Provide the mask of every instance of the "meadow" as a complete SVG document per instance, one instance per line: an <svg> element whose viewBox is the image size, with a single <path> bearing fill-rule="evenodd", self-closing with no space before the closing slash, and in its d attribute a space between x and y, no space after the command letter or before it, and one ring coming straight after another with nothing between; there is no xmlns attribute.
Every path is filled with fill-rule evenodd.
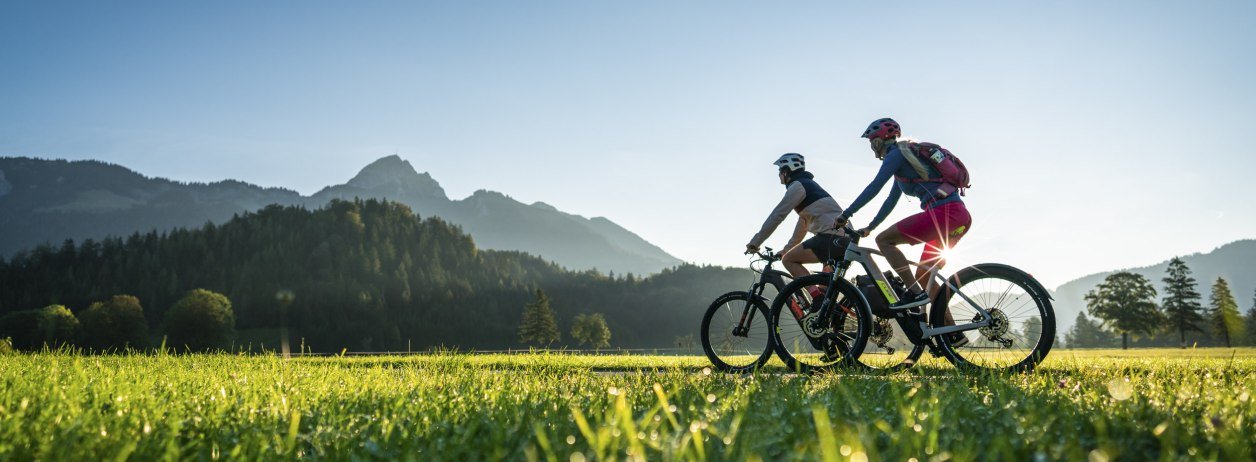
<svg viewBox="0 0 1256 462"><path fill-rule="evenodd" d="M139 354L90 356L61 351L0 356L0 460L215 460L252 459L411 460L890 460L913 461L978 460L1253 460L1256 426L1256 349L1055 351L1036 372L1028 374L962 374L940 359L929 359L909 372L887 375L844 373L806 377L773 368L749 376L712 373L703 357L542 353L503 355L442 353L398 356L281 358L273 356Z"/></svg>

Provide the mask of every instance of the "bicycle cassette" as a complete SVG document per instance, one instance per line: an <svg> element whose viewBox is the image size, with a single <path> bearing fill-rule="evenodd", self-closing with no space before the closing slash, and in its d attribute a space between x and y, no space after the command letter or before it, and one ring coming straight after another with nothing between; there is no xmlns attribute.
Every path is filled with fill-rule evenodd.
<svg viewBox="0 0 1256 462"><path fill-rule="evenodd" d="M1011 328L1007 316L999 309L995 308L988 311L991 317L990 324L977 330L988 340L999 344L1006 348L1011 347L1014 341L1005 337ZM980 315L973 321L976 322L980 320Z"/></svg>

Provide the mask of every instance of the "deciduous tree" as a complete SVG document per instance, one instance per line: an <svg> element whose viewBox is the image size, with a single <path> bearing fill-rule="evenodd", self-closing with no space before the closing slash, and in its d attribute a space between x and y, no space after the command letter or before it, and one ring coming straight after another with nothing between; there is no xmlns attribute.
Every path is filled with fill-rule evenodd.
<svg viewBox="0 0 1256 462"><path fill-rule="evenodd" d="M1155 305L1156 290L1146 278L1138 274L1122 271L1107 276L1103 282L1085 295L1089 312L1103 321L1105 327L1110 326L1122 335L1122 348L1127 349L1130 335L1150 335L1163 326L1165 318Z"/></svg>
<svg viewBox="0 0 1256 462"><path fill-rule="evenodd" d="M40 310L39 329L43 342L51 347L57 347L73 343L78 333L80 322L69 309L62 305L50 305Z"/></svg>
<svg viewBox="0 0 1256 462"><path fill-rule="evenodd" d="M12 312L0 317L0 338L9 338L13 348L20 350L34 350L42 347L42 336L39 328L40 310L23 310Z"/></svg>
<svg viewBox="0 0 1256 462"><path fill-rule="evenodd" d="M230 300L224 295L204 289L196 289L189 292L167 312L166 329L169 345L179 348L187 348L194 351L200 351L229 348L235 336L235 318Z"/></svg>
<svg viewBox="0 0 1256 462"><path fill-rule="evenodd" d="M144 348L148 343L148 327L138 298L130 295L116 295L105 301L92 303L80 316L80 346L97 351L105 351L126 348Z"/></svg>
<svg viewBox="0 0 1256 462"><path fill-rule="evenodd" d="M604 316L600 313L592 314L580 314L575 317L571 330L571 334L572 338L581 344L590 346L597 349L609 346L609 342L611 337L611 332L605 320Z"/></svg>

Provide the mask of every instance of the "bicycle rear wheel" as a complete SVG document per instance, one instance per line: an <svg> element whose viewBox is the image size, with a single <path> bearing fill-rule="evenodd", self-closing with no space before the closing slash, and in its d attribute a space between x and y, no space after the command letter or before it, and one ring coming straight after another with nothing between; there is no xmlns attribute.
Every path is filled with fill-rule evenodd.
<svg viewBox="0 0 1256 462"><path fill-rule="evenodd" d="M839 279L829 294L830 274L821 273L806 276L796 279L785 287L773 302L771 313L773 346L788 369L802 373L809 373L831 370L838 367L850 367L864 350L871 330L872 316L867 305L854 286L847 281ZM818 319L822 298L812 296L822 294L836 307L828 319Z"/></svg>
<svg viewBox="0 0 1256 462"><path fill-rule="evenodd" d="M749 292L730 292L719 297L709 306L702 321L700 334L703 349L716 370L735 373L747 372L759 368L769 360L772 352L771 343L770 325L767 306L760 300L752 300Z"/></svg>
<svg viewBox="0 0 1256 462"><path fill-rule="evenodd" d="M1055 319L1050 297L1038 282L1030 275L1010 266L999 264L979 264L961 270L949 280L959 291L959 295L946 288L940 291L932 306L930 321L933 327L976 322L981 319L980 313L964 296L989 311L994 319L988 327L960 332L967 344L954 346L956 338L946 335L935 337L940 350L953 364L962 369L975 370L1030 371L1045 358L1053 344L1055 333ZM953 322L948 322L948 313Z"/></svg>

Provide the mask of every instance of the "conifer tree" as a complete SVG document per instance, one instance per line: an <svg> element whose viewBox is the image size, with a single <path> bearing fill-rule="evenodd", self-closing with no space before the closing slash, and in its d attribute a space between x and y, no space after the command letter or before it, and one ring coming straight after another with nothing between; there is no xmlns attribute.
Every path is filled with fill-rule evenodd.
<svg viewBox="0 0 1256 462"><path fill-rule="evenodd" d="M1107 276L1103 282L1085 295L1089 312L1100 319L1104 320L1104 325L1111 325L1122 337L1122 348L1127 349L1130 335L1149 335L1160 329L1164 321L1164 316L1155 305L1156 290L1146 278L1134 273L1122 271Z"/></svg>
<svg viewBox="0 0 1256 462"><path fill-rule="evenodd" d="M523 316L519 331L520 339L522 343L540 346L547 346L560 341L560 332L557 325L555 315L550 306L550 301L542 289L537 289L535 301L525 305Z"/></svg>
<svg viewBox="0 0 1256 462"><path fill-rule="evenodd" d="M1032 316L1024 322L1020 334L1024 340L1024 341L1036 343L1042 338L1042 321L1040 317L1036 315Z"/></svg>
<svg viewBox="0 0 1256 462"><path fill-rule="evenodd" d="M1245 334L1245 340L1247 345L1252 346L1256 345L1256 291L1254 291L1252 307L1247 311L1245 318L1246 323Z"/></svg>
<svg viewBox="0 0 1256 462"><path fill-rule="evenodd" d="M1211 298L1210 322L1216 331L1224 340L1227 347L1232 347L1232 337L1237 337L1242 331L1242 321L1238 311L1237 303L1232 295L1226 280L1219 277L1212 287Z"/></svg>
<svg viewBox="0 0 1256 462"><path fill-rule="evenodd" d="M1166 277L1161 280L1165 283L1165 296L1162 303L1169 327L1179 333L1179 346L1185 349L1187 331L1203 332L1201 325L1205 322L1202 313L1203 309L1200 303L1201 296L1196 289L1197 282L1191 275L1191 271L1180 258L1175 257L1169 263Z"/></svg>
<svg viewBox="0 0 1256 462"><path fill-rule="evenodd" d="M1110 332L1102 328L1100 324L1087 317L1084 312L1079 312L1074 324L1070 330L1065 336L1065 340L1068 348L1090 348L1109 347L1113 346L1115 336Z"/></svg>

